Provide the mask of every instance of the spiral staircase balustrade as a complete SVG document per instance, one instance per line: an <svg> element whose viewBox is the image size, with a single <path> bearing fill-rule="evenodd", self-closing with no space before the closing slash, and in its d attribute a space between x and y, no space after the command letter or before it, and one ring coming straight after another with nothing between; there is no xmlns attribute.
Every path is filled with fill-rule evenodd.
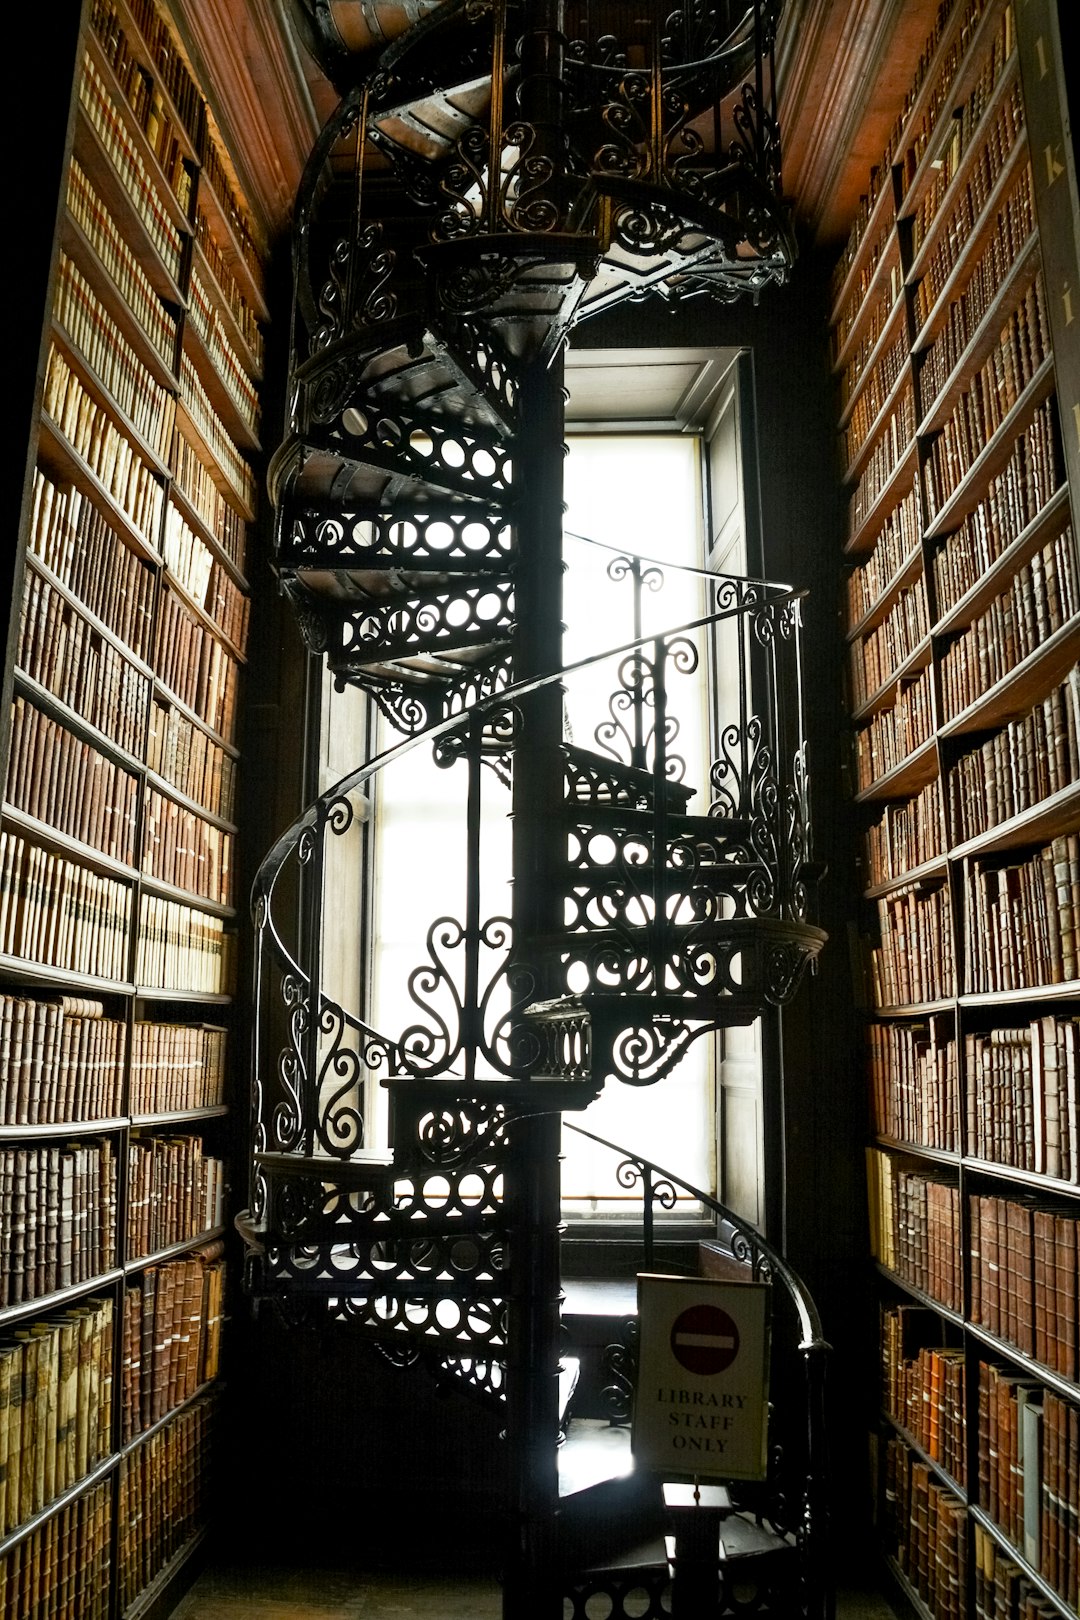
<svg viewBox="0 0 1080 1620"><path fill-rule="evenodd" d="M577 1377L559 1363L558 1115L585 1107L609 1080L656 1085L704 1035L788 999L825 939L807 920L806 758L800 723L799 602L785 586L709 577L712 611L678 629L643 635L641 601L665 569L622 548L608 574L633 586L634 636L621 647L559 668L560 351L574 322L651 290L671 300L705 293L724 300L785 279L795 254L781 192L771 48L782 0L697 0L646 9L616 0L293 1L303 34L342 95L306 166L295 213L293 358L287 433L270 466L277 571L306 641L340 687L360 686L403 739L319 797L275 844L255 879L256 972L247 1287L297 1321L316 1312L357 1330L397 1366L419 1362L503 1412L513 1525L503 1607L518 1620L549 1620L555 1609L557 1391ZM372 1026L327 933L331 897L376 776L422 743L463 790L462 902L433 903L420 958L404 975L409 1010L390 1036ZM675 693L722 640L738 677L700 814L694 814ZM609 713L589 748L570 742L560 719L561 683L609 658L616 669ZM495 915L480 886L487 798L512 794L511 919ZM620 1173L641 1179L647 1232L677 1182L635 1158ZM378 1080L389 1092L389 1149L368 1143L367 1103ZM780 1276L750 1233L730 1228L758 1275Z"/></svg>

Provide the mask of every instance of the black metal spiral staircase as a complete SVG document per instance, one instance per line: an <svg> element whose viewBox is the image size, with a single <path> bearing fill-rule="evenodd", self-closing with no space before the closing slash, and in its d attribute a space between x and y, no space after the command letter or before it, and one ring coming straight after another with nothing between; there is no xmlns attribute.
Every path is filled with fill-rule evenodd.
<svg viewBox="0 0 1080 1620"><path fill-rule="evenodd" d="M404 740L317 799L269 852L254 889L258 950L248 1288L293 1312L349 1322L400 1362L424 1361L502 1413L510 1483L504 1613L515 1618L585 1614L602 1572L559 1514L558 1447L573 1379L561 1348L559 1152L562 1113L584 1109L608 1082L662 1082L695 1039L788 1000L825 937L807 921L809 861L798 661L799 597L767 582L713 578L702 621L616 648L611 731L626 747L589 750L564 737L561 644L563 349L570 326L626 297L736 296L784 277L793 255L779 196L779 145L766 82L779 0L658 6L487 0L348 5L302 0L298 19L342 97L309 163L297 210L291 428L271 466L278 572L310 651L323 655L338 684L364 689ZM410 978L417 1022L390 1036L326 987L325 890L332 846L352 828L372 780L416 746L467 777L465 915L423 923L428 954ZM736 648L740 696L710 774L708 813L692 814L674 750L673 686L700 677L701 637L719 636ZM512 796L511 916L481 915L482 798L492 779ZM822 1347L801 1287L759 1237L731 1221L745 1264L791 1290L804 1355ZM776 1546L808 1553L812 1467L804 1457L799 1507L757 1504ZM389 1148L367 1145L362 1094L374 1072L391 1090ZM806 1565L783 1612L824 1613L822 1589ZM649 1607L611 1608L611 1614L667 1614L663 1555L643 1587ZM761 1584L760 1613L779 1613L772 1574Z"/></svg>

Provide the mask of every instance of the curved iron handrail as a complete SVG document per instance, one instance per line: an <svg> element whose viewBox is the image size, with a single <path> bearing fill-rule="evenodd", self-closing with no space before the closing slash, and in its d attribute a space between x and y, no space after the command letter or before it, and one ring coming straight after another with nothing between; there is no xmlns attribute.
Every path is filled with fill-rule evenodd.
<svg viewBox="0 0 1080 1620"><path fill-rule="evenodd" d="M316 828L330 806L361 789L374 776L424 742L435 741L465 724L469 717L504 708L576 672L644 648L658 640L682 636L694 630L738 617L750 607L776 609L805 598L807 591L738 576L727 576L746 586L760 585L780 593L766 600L722 609L662 632L643 635L609 649L590 654L543 675L522 680L471 705L467 716L456 712L391 746L373 759L345 775L313 801L274 842L254 876L251 893L251 913L257 923L260 904L268 906L273 887L286 860L305 830ZM287 954L282 958L294 969L295 965Z"/></svg>
<svg viewBox="0 0 1080 1620"><path fill-rule="evenodd" d="M830 1347L824 1337L816 1305L801 1278L776 1250L747 1222L706 1192L664 1167L564 1119L564 1128L590 1140L620 1156L624 1164L632 1165L640 1174L645 1205L644 1232L646 1269L651 1264L653 1239L651 1203L652 1189L664 1183L677 1187L727 1222L747 1243L755 1270L763 1259L772 1275L782 1279L792 1298L798 1314L802 1338L798 1347L801 1351L826 1350Z"/></svg>
<svg viewBox="0 0 1080 1620"><path fill-rule="evenodd" d="M642 553L629 551L627 547L609 543L564 527L563 536L596 548L610 551L632 560L662 569L667 572L677 572L703 578L717 583L736 582L741 585L758 585L784 592L793 591L785 583L707 569L700 566L655 557ZM792 593L801 598L807 596L809 591L803 590Z"/></svg>

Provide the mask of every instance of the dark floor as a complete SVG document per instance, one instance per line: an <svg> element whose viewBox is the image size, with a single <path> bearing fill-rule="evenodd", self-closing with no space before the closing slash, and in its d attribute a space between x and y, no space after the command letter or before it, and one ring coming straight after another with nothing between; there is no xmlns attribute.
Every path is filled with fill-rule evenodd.
<svg viewBox="0 0 1080 1620"><path fill-rule="evenodd" d="M387 1575L328 1570L318 1573L301 1573L288 1569L260 1569L214 1566L200 1577L171 1620L407 1620L502 1620L499 1586L489 1578L457 1575L447 1578L421 1573ZM838 1599L837 1620L895 1620L894 1612L881 1596L845 1590Z"/></svg>

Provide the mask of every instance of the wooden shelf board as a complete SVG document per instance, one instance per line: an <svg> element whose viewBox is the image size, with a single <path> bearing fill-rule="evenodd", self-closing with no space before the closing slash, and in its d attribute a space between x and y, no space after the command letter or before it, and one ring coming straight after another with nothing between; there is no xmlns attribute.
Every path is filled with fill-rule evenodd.
<svg viewBox="0 0 1080 1620"><path fill-rule="evenodd" d="M967 1008L994 1008L1015 1005L1019 1008L1045 1002L1080 1001L1080 980L1072 980L1063 983L984 992L964 992L957 999L960 1006Z"/></svg>
<svg viewBox="0 0 1080 1620"><path fill-rule="evenodd" d="M943 854L923 863L909 871L880 882L864 890L864 898L870 900L883 897L898 889L915 887L948 876L948 858Z"/></svg>
<svg viewBox="0 0 1080 1620"><path fill-rule="evenodd" d="M5 1537L0 1538L0 1558L6 1557L16 1546L43 1526L70 1504L91 1490L114 1471L119 1461L119 1453L114 1453L103 1459L81 1479L59 1494L39 1512L11 1530Z"/></svg>
<svg viewBox="0 0 1080 1620"><path fill-rule="evenodd" d="M912 352L918 352L928 347L947 320L950 307L963 293L979 260L983 249L992 236L992 227L1005 198L1015 184L1027 155L1027 140L1022 134L1010 151L996 178L984 205L956 260L912 344ZM920 251L919 262L925 269L937 248L937 238L947 221L938 216ZM908 285L913 287L921 278L921 274L909 272Z"/></svg>
<svg viewBox="0 0 1080 1620"><path fill-rule="evenodd" d="M987 6L976 26L947 98L943 102L924 154L897 211L899 219L907 219L916 215L952 141L954 118L949 109L960 109L968 100L983 64L980 60L988 42L985 36L991 27L996 27L1000 16L994 6ZM939 220L949 215L958 192L967 182L1003 102L1018 79L1018 58L1015 47L1004 64L958 162L957 168L942 198L928 232L913 260L912 275L919 267L924 248Z"/></svg>
<svg viewBox="0 0 1080 1620"><path fill-rule="evenodd" d="M203 247L196 237L194 247L199 275L208 285L216 306L227 329L227 336L243 362L246 370L253 381L260 382L263 376L263 367L259 357L255 354L207 257Z"/></svg>
<svg viewBox="0 0 1080 1620"><path fill-rule="evenodd" d="M856 625L845 633L847 641L853 643L883 622L905 586L911 585L916 578L921 576L923 561L921 547L917 545L903 561L898 569L888 581L878 597Z"/></svg>
<svg viewBox="0 0 1080 1620"><path fill-rule="evenodd" d="M881 437L900 398L907 388L913 391L912 370L908 357L890 388L877 412L864 439L842 475L842 484L854 485L858 480L876 444Z"/></svg>
<svg viewBox="0 0 1080 1620"><path fill-rule="evenodd" d="M936 1460L932 1456L900 1421L887 1412L882 1412L881 1417L896 1433L909 1449L915 1453L931 1470L942 1484L963 1500L965 1494L964 1487Z"/></svg>
<svg viewBox="0 0 1080 1620"><path fill-rule="evenodd" d="M133 885L138 881L138 871L134 863L125 863L30 815L4 800L1 813L4 823L38 843L52 847L77 859L80 864L107 874Z"/></svg>
<svg viewBox="0 0 1080 1620"><path fill-rule="evenodd" d="M153 680L153 669L130 646L121 636L87 606L78 595L73 592L35 552L28 550L26 554L27 565L41 576L59 596L72 606L99 636L110 643L123 657L125 662L137 670L148 682Z"/></svg>
<svg viewBox="0 0 1080 1620"><path fill-rule="evenodd" d="M136 18L126 0L110 0L111 7L125 36L130 54L139 61L161 91L164 111L176 128L178 138L187 158L193 161L197 156L195 136L181 117L172 98L163 81L157 64L146 41Z"/></svg>
<svg viewBox="0 0 1080 1620"><path fill-rule="evenodd" d="M932 638L928 633L911 652L900 666L892 672L883 683L849 714L852 723L859 724L881 710L890 706L890 700L901 686L929 666L932 660Z"/></svg>
<svg viewBox="0 0 1080 1620"><path fill-rule="evenodd" d="M1056 685L1066 677L1080 654L1080 616L1059 629L1003 677L999 682L957 715L942 723L938 733L943 737L956 737L970 732L994 728L1024 715Z"/></svg>
<svg viewBox="0 0 1080 1620"><path fill-rule="evenodd" d="M855 283L863 269L865 261L873 245L878 239L887 214L892 212L893 193L892 168L883 177L879 186L879 190L870 209L858 246L829 314L828 324L831 328L838 323L853 295ZM867 304L873 289L873 280L863 299L863 305ZM882 261L887 257L890 250L887 246L882 256Z"/></svg>
<svg viewBox="0 0 1080 1620"><path fill-rule="evenodd" d="M200 173L196 204L205 213L216 243L227 263L242 295L251 307L257 319L267 321L270 314L262 278L256 275L243 252L227 210L219 197L204 167Z"/></svg>
<svg viewBox="0 0 1080 1620"><path fill-rule="evenodd" d="M977 835L955 844L950 851L952 858L959 859L1023 846L1039 841L1048 841L1059 835L1075 831L1080 824L1080 783L1072 783L1035 805Z"/></svg>
<svg viewBox="0 0 1080 1620"><path fill-rule="evenodd" d="M892 769L855 794L855 802L861 804L910 797L938 774L937 749L936 737L932 736L909 754Z"/></svg>
<svg viewBox="0 0 1080 1620"><path fill-rule="evenodd" d="M921 172L932 167L931 153L937 136L948 119L947 109L965 89L979 45L980 32L977 30L952 79L949 92L943 99L934 128L931 132L924 155L908 188L907 197L911 198L922 177ZM907 117L897 148L902 158L912 144L926 113L937 78L932 68L925 74ZM936 61L941 62L952 45L965 20L964 8L953 7L933 54ZM897 211L901 215L905 210L902 202Z"/></svg>
<svg viewBox="0 0 1080 1620"><path fill-rule="evenodd" d="M1069 493L1067 485L1063 485L972 586L932 627L933 636L942 636L970 625L1011 580L1021 566L1069 523Z"/></svg>
<svg viewBox="0 0 1080 1620"><path fill-rule="evenodd" d="M235 745L213 730L211 726L166 685L160 677L155 676L154 685L154 694L160 697L162 701L174 707L206 734L233 759L239 759L239 751Z"/></svg>
<svg viewBox="0 0 1080 1620"><path fill-rule="evenodd" d="M1054 362L1049 357L1041 365L1020 397L1010 410L996 431L927 526L926 537L932 539L950 533L977 506L985 494L988 483L1002 469L1009 459L1016 439L1030 423L1039 405L1050 395L1054 387Z"/></svg>
<svg viewBox="0 0 1080 1620"><path fill-rule="evenodd" d="M254 507L234 484L229 474L220 464L215 452L181 396L177 405L177 423L182 426L185 436L196 450L220 492L246 522L254 521L255 514Z"/></svg>
<svg viewBox="0 0 1080 1620"><path fill-rule="evenodd" d="M24 696L70 731L113 761L139 775L142 769L139 759L70 709L61 701L17 667L14 672L14 686Z"/></svg>
<svg viewBox="0 0 1080 1620"><path fill-rule="evenodd" d="M174 481L170 485L166 498L173 503L189 525L208 546L236 584L247 592L249 583L244 573L227 551L178 483Z"/></svg>
<svg viewBox="0 0 1080 1620"><path fill-rule="evenodd" d="M1001 282L991 303L981 318L967 346L918 425L917 434L927 437L941 428L979 370L999 346L1001 330L1023 302L1038 270L1039 259L1037 238L1033 235L1013 267L1012 273Z"/></svg>
<svg viewBox="0 0 1080 1620"><path fill-rule="evenodd" d="M142 1272L147 1269L184 1254L224 1236L226 1228L222 1225L205 1230L197 1236L189 1239L179 1240L151 1253L125 1261L122 1270L125 1277Z"/></svg>
<svg viewBox="0 0 1080 1620"><path fill-rule="evenodd" d="M135 999L141 1001L177 1003L205 1006L230 1006L234 998L230 993L156 987L139 984L131 986Z"/></svg>
<svg viewBox="0 0 1080 1620"><path fill-rule="evenodd" d="M190 1123L227 1116L230 1108L222 1104L192 1109L179 1110L170 1112L134 1113L130 1116L130 1124L135 1127L151 1127Z"/></svg>
<svg viewBox="0 0 1080 1620"><path fill-rule="evenodd" d="M127 301L79 223L69 214L65 214L62 224L61 244L71 260L86 278L108 314L158 383L176 395L179 391L179 378L173 369L172 360L160 352ZM176 316L174 311L171 315L174 327L174 352Z"/></svg>
<svg viewBox="0 0 1080 1620"><path fill-rule="evenodd" d="M178 1552L174 1554L162 1568L122 1612L122 1620L139 1620L144 1614L148 1614L186 1565L202 1546L209 1534L209 1526L204 1526L195 1532Z"/></svg>
<svg viewBox="0 0 1080 1620"><path fill-rule="evenodd" d="M145 892L195 908L207 914L226 920L235 918L237 914L236 908L228 903L214 901L195 892L181 888L144 871L141 875L141 888Z"/></svg>
<svg viewBox="0 0 1080 1620"><path fill-rule="evenodd" d="M180 308L186 307L186 300L181 292L179 283L184 249L183 236L189 233L191 227L185 222L178 226L182 234L180 260L175 273L162 257L161 251L144 222L143 218L85 110L80 103L75 126L73 153L97 193L121 228L125 239L136 254L154 288L162 298Z"/></svg>
<svg viewBox="0 0 1080 1620"><path fill-rule="evenodd" d="M955 1151L951 1150L937 1149L884 1136L877 1136L874 1144L895 1153L917 1157L959 1169L962 1157Z"/></svg>
<svg viewBox="0 0 1080 1620"><path fill-rule="evenodd" d="M228 635L207 610L191 593L185 584L172 573L166 565L166 573L171 588L182 600L191 613L209 630L216 640L224 646L238 665L245 666L247 662L247 656Z"/></svg>
<svg viewBox="0 0 1080 1620"><path fill-rule="evenodd" d="M124 542L148 561L160 565L161 559L150 539L139 530L128 515L117 506L112 496L93 470L66 437L51 417L42 412L40 417L43 470L64 477L84 494L107 516L110 525Z"/></svg>
<svg viewBox="0 0 1080 1620"><path fill-rule="evenodd" d="M65 990L75 986L83 992L94 992L99 995L118 995L130 997L136 992L134 982L108 979L89 974L79 973L22 958L0 954L0 978L9 978L19 982Z"/></svg>
<svg viewBox="0 0 1080 1620"><path fill-rule="evenodd" d="M931 1014L952 1012L958 999L953 996L944 996L937 999L918 1003L902 1004L888 1004L872 1008L873 1017L883 1021L892 1021L897 1019L922 1018Z"/></svg>
<svg viewBox="0 0 1080 1620"><path fill-rule="evenodd" d="M986 1513L973 1502L968 1504L968 1511L973 1520L981 1526L1007 1555L1011 1561L1015 1562L1032 1585L1057 1608L1064 1620L1068 1620L1071 1612L1065 1599L1050 1586L1008 1539L1003 1530Z"/></svg>
<svg viewBox="0 0 1080 1620"><path fill-rule="evenodd" d="M973 1174L1002 1180L1011 1185L1021 1185L1026 1187L1072 1198L1080 1197L1080 1184L1042 1173L1027 1170L966 1154L961 1161L966 1174Z"/></svg>
<svg viewBox="0 0 1080 1620"><path fill-rule="evenodd" d="M191 234L191 223L188 215L166 176L159 159L123 90L101 43L91 27L85 33L86 48L103 80L109 95L118 111L126 133L135 146L144 165L146 174L153 184L176 228L184 234ZM185 131L182 144L186 146L189 163L194 159L194 150Z"/></svg>
<svg viewBox="0 0 1080 1620"><path fill-rule="evenodd" d="M914 1284L902 1277L879 1261L876 1268L881 1275L939 1316L960 1328L967 1326L962 1314L925 1293Z"/></svg>
<svg viewBox="0 0 1080 1620"><path fill-rule="evenodd" d="M913 439L878 493L863 520L851 534L844 549L850 556L871 549L882 522L889 512L896 507L914 484L917 470L918 452L917 440Z"/></svg>
<svg viewBox="0 0 1080 1620"><path fill-rule="evenodd" d="M165 777L148 768L145 773L146 785L184 808L189 810L221 831L235 834L238 830L236 825L209 809L174 785Z"/></svg>
<svg viewBox="0 0 1080 1620"><path fill-rule="evenodd" d="M261 447L257 431L248 420L226 385L206 341L189 312L184 328L184 347L214 408L232 439L242 448L251 451L259 451Z"/></svg>
<svg viewBox="0 0 1080 1620"><path fill-rule="evenodd" d="M906 303L902 286L851 388L848 399L841 412L838 424L841 430L847 425L859 396L876 364L897 336L897 328L902 325ZM840 375L850 362L850 352L854 346L862 322L858 322L843 345L832 368L834 374Z"/></svg>
<svg viewBox="0 0 1080 1620"><path fill-rule="evenodd" d="M114 1267L93 1277L86 1281L73 1284L36 1297L0 1308L0 1330L11 1324L25 1320L29 1317L42 1316L64 1304L70 1303L89 1294L108 1289L123 1276L122 1268Z"/></svg>
<svg viewBox="0 0 1080 1620"><path fill-rule="evenodd" d="M127 1116L106 1116L85 1121L73 1120L40 1124L0 1124L0 1142L76 1137L118 1133L128 1126Z"/></svg>

